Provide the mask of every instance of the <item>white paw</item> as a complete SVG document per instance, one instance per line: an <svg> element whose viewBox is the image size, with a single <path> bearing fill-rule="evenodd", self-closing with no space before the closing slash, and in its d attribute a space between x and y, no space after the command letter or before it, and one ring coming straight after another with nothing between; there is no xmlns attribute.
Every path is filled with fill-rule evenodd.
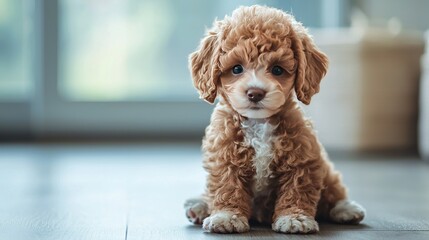
<svg viewBox="0 0 429 240"><path fill-rule="evenodd" d="M357 203L353 201L344 200L340 200L342 201L337 202L335 206L330 212L330 217L332 221L339 223L349 223L356 224L363 220L363 219L365 215L365 209Z"/></svg>
<svg viewBox="0 0 429 240"><path fill-rule="evenodd" d="M299 214L289 215L279 217L272 225L272 229L277 232L288 233L312 233L317 232L319 231L319 227L317 222L315 221L313 217L306 216L306 215Z"/></svg>
<svg viewBox="0 0 429 240"><path fill-rule="evenodd" d="M203 224L203 228L207 231L211 232L224 233L231 233L236 232L240 233L244 232L249 231L250 227L249 226L248 220L246 217L237 215L227 211L221 211L212 215L204 220Z"/></svg>
<svg viewBox="0 0 429 240"><path fill-rule="evenodd" d="M186 211L186 215L189 221L195 224L201 225L204 219L209 216L208 211L208 205L201 199L190 199L185 202L184 206Z"/></svg>

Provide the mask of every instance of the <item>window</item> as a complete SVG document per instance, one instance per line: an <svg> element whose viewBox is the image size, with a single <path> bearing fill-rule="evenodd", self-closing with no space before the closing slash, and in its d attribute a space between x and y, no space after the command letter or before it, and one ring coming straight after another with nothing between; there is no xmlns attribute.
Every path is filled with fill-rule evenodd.
<svg viewBox="0 0 429 240"><path fill-rule="evenodd" d="M60 5L60 70L59 86L61 94L69 100L105 101L142 100L160 101L191 99L195 97L195 92L190 81L187 66L187 56L196 46L197 41L203 30L203 25L187 14L186 8L191 6L198 9L198 5L205 5L200 1L183 1L165 0L149 1L131 0L127 1L117 0L101 0L97 1L75 0L61 0Z"/></svg>
<svg viewBox="0 0 429 240"><path fill-rule="evenodd" d="M19 0L14 1L6 0L0 0L0 100L4 101L13 100L21 100L28 99L31 92L32 82L30 81L31 63L31 54L32 48L30 39L32 38L31 11L31 1Z"/></svg>

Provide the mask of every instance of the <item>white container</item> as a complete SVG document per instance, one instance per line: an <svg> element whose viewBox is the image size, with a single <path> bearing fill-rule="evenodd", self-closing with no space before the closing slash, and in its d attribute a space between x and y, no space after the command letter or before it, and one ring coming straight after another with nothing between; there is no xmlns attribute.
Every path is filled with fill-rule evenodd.
<svg viewBox="0 0 429 240"><path fill-rule="evenodd" d="M420 102L419 107L420 105L419 120L419 148L420 156L424 159L429 161L429 30L426 34L426 52L422 59L422 75L420 89Z"/></svg>
<svg viewBox="0 0 429 240"><path fill-rule="evenodd" d="M321 141L328 149L335 150L360 151L365 150L400 150L417 149L417 128L418 92L420 69L420 60L424 47L424 42L422 34L416 33L406 33L392 34L385 30L375 29L357 32L350 29L336 29L334 30L326 30L312 31L316 43L321 50L327 54L330 61L330 66L326 77L322 80L320 93L314 96L310 105L305 108L307 113L312 119Z"/></svg>

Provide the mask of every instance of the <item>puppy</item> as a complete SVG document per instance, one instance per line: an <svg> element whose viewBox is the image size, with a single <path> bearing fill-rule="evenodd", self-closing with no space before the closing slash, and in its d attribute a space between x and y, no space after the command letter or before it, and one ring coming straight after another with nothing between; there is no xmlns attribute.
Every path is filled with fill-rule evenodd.
<svg viewBox="0 0 429 240"><path fill-rule="evenodd" d="M202 224L205 231L222 233L245 232L249 230L249 219L271 224L274 231L284 233L309 233L318 232L319 228L315 218L323 218L340 223L359 223L364 217L365 211L360 205L347 199L347 194L338 172L334 171L325 151L317 139L310 122L304 118L297 101L309 104L312 96L319 91L319 83L327 71L328 61L327 57L317 49L305 28L290 15L277 9L261 6L239 7L232 14L219 21L215 21L213 26L202 40L198 50L190 55L190 68L194 84L202 99L210 103L219 100L214 110L203 140L204 167L208 174L206 191L200 198L190 199L185 204L187 218L195 224Z"/></svg>

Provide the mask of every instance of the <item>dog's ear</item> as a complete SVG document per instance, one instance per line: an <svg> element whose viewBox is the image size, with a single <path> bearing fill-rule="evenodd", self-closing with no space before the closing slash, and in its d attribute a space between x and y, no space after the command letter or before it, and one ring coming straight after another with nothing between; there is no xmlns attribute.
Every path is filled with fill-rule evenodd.
<svg viewBox="0 0 429 240"><path fill-rule="evenodd" d="M325 76L328 66L328 59L326 55L317 49L310 35L308 34L307 29L302 26L302 24L292 19L292 26L296 35L296 39L293 43L298 65L297 73L295 83L295 89L298 99L302 102L307 105L309 104L313 95L319 92L321 79Z"/></svg>
<svg viewBox="0 0 429 240"><path fill-rule="evenodd" d="M193 80L194 86L198 90L201 99L203 99L209 103L212 104L216 98L217 92L217 84L221 73L218 62L219 62L219 53L218 32L215 26L212 30L208 31L205 37L202 39L198 50L190 54L189 59L189 66Z"/></svg>

